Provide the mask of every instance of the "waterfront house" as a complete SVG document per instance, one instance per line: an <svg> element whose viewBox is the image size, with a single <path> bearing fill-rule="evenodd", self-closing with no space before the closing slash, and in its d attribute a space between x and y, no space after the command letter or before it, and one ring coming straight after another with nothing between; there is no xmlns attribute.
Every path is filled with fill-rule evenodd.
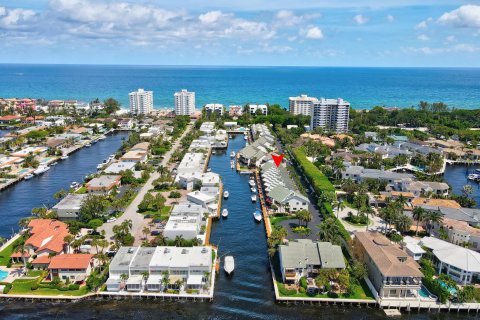
<svg viewBox="0 0 480 320"><path fill-rule="evenodd" d="M140 247L120 247L114 257L111 261L109 265L109 278L106 283L107 291L119 291L122 287L122 275L128 276L130 272L130 264Z"/></svg>
<svg viewBox="0 0 480 320"><path fill-rule="evenodd" d="M380 298L394 298L401 299L416 298L421 287L421 279L423 275L420 270L420 266L404 251L400 247L393 243L383 235L377 232L355 232L355 236L353 244L353 253L354 257L366 265L368 272L368 278L371 283L378 294Z"/></svg>
<svg viewBox="0 0 480 320"><path fill-rule="evenodd" d="M200 127L199 130L199 131L203 133L203 134L210 135L215 132L215 123L213 122L203 122Z"/></svg>
<svg viewBox="0 0 480 320"><path fill-rule="evenodd" d="M418 243L419 241L409 236L405 236L402 241L402 246L407 253L416 261L419 261L426 252Z"/></svg>
<svg viewBox="0 0 480 320"><path fill-rule="evenodd" d="M20 116L12 115L7 115L3 116L0 116L0 124L6 125L10 125L18 123L21 121L21 117Z"/></svg>
<svg viewBox="0 0 480 320"><path fill-rule="evenodd" d="M25 160L23 157L5 156L0 156L0 169L4 170L11 169L19 168L20 166Z"/></svg>
<svg viewBox="0 0 480 320"><path fill-rule="evenodd" d="M430 249L434 257L433 262L437 269L437 273L444 273L450 276L458 283L462 285L466 285L480 280L480 253L433 237L423 237L419 243L422 246Z"/></svg>
<svg viewBox="0 0 480 320"><path fill-rule="evenodd" d="M438 206L426 205L422 204L418 206L420 206L424 209L428 211L435 211L441 214L445 218L449 218L454 220L463 221L474 227L480 227L480 208L457 208Z"/></svg>
<svg viewBox="0 0 480 320"><path fill-rule="evenodd" d="M133 119L129 118L127 118L119 120L118 125L120 129L125 130L130 130L132 129L134 124Z"/></svg>
<svg viewBox="0 0 480 320"><path fill-rule="evenodd" d="M218 206L218 196L217 196L213 194L200 191L194 191L187 194L187 200L195 204L201 205L205 210L212 214L217 212Z"/></svg>
<svg viewBox="0 0 480 320"><path fill-rule="evenodd" d="M394 186L397 184L401 183L401 181L407 179L414 180L415 178L414 174L404 173L400 173L383 170L373 169L367 169L361 166L349 165L342 171L342 179L350 179L358 183L366 179L372 179L384 181L388 184Z"/></svg>
<svg viewBox="0 0 480 320"><path fill-rule="evenodd" d="M130 162L118 161L120 162L115 162L111 164L106 168L104 170L105 173L110 174L120 174L120 172L128 170L134 171L134 170L136 163L134 162Z"/></svg>
<svg viewBox="0 0 480 320"><path fill-rule="evenodd" d="M53 257L50 262L48 268L51 281L52 280L57 277L64 281L68 280L72 283L81 282L85 281L90 274L94 266L94 254L61 254Z"/></svg>
<svg viewBox="0 0 480 320"><path fill-rule="evenodd" d="M148 152L144 151L136 150L131 150L122 155L120 159L123 163L124 162L143 163L147 161L148 157Z"/></svg>
<svg viewBox="0 0 480 320"><path fill-rule="evenodd" d="M271 201L271 204L278 206L277 212L283 212L281 211L292 212L296 212L302 210L308 210L310 202L308 198L301 194L300 192L292 190L280 185L279 185L272 188L268 193L268 197Z"/></svg>
<svg viewBox="0 0 480 320"><path fill-rule="evenodd" d="M189 153L197 153L202 150L207 152L211 149L211 145L209 141L208 140L204 140L196 139L191 142L189 149L188 148Z"/></svg>
<svg viewBox="0 0 480 320"><path fill-rule="evenodd" d="M108 194L113 188L114 186L119 187L121 183L121 176L119 175L101 175L101 176L94 178L88 182L87 182L86 186L88 193L101 194Z"/></svg>
<svg viewBox="0 0 480 320"><path fill-rule="evenodd" d="M136 276L141 276L149 272L149 268L150 262L152 258L156 248L152 247L139 247L136 253L130 264L129 269L129 277ZM136 287L131 289L135 289ZM127 287L128 289L128 282Z"/></svg>
<svg viewBox="0 0 480 320"><path fill-rule="evenodd" d="M248 107L249 113L252 115L256 115L258 110L260 113L261 111L261 115L268 115L268 108L267 106L263 104L259 105L255 104L249 104Z"/></svg>
<svg viewBox="0 0 480 320"><path fill-rule="evenodd" d="M207 154L200 152L193 153L189 152L184 155L184 156L177 168L177 178L182 175L187 176L193 173L201 173L205 171L206 167Z"/></svg>
<svg viewBox="0 0 480 320"><path fill-rule="evenodd" d="M243 113L243 106L237 105L230 105L229 108L229 116L232 117L240 117Z"/></svg>
<svg viewBox="0 0 480 320"><path fill-rule="evenodd" d="M450 188L448 184L443 182L419 181L415 181L412 179L402 179L393 187L398 191L411 192L417 197L425 195L429 195L448 196Z"/></svg>
<svg viewBox="0 0 480 320"><path fill-rule="evenodd" d="M73 220L77 219L83 202L87 196L86 194L67 194L64 198L57 203L52 209L57 215L59 220Z"/></svg>
<svg viewBox="0 0 480 320"><path fill-rule="evenodd" d="M186 239L191 239L195 238L199 235L202 223L203 215L206 210L201 205L185 202L174 206L171 212L167 223L162 234L166 237L170 239L174 239L178 236L181 236Z"/></svg>
<svg viewBox="0 0 480 320"><path fill-rule="evenodd" d="M279 252L280 266L282 277L284 283L298 283L301 277L310 277L315 278L321 269L333 269L340 270L346 267L343 255L340 246L332 244L328 242L314 242L308 239L299 239L295 240L291 240L288 244L279 246Z"/></svg>
<svg viewBox="0 0 480 320"><path fill-rule="evenodd" d="M187 190L193 190L194 188L203 186L206 187L219 187L221 182L220 177L218 174L211 172L202 173L200 172L194 172L189 174L183 173L178 172L175 181L179 183L181 186Z"/></svg>
<svg viewBox="0 0 480 320"><path fill-rule="evenodd" d="M28 146L30 147L26 147L18 151L11 153L11 156L16 157L20 157L24 158L30 155L40 155L45 154L48 149L47 147L39 146Z"/></svg>

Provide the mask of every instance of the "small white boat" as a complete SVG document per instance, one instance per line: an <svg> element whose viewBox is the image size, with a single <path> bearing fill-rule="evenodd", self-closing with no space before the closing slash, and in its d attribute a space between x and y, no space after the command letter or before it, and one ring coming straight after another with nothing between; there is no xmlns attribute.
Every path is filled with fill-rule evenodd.
<svg viewBox="0 0 480 320"><path fill-rule="evenodd" d="M53 162L49 165L52 166L58 165L57 164L57 162Z"/></svg>
<svg viewBox="0 0 480 320"><path fill-rule="evenodd" d="M50 168L49 166L45 165L40 165L34 172L35 175L39 175L49 170Z"/></svg>
<svg viewBox="0 0 480 320"><path fill-rule="evenodd" d="M236 154L233 150L230 155L231 158L234 158Z"/></svg>
<svg viewBox="0 0 480 320"><path fill-rule="evenodd" d="M65 160L69 158L69 156L68 155L64 155L60 157L62 158L60 159Z"/></svg>
<svg viewBox="0 0 480 320"><path fill-rule="evenodd" d="M33 178L35 176L32 174L27 174L24 178L24 180L28 180Z"/></svg>
<svg viewBox="0 0 480 320"><path fill-rule="evenodd" d="M469 174L467 177L469 181L470 180L476 181L480 179L480 175L475 173L471 173L473 174Z"/></svg>
<svg viewBox="0 0 480 320"><path fill-rule="evenodd" d="M232 139L233 138L232 135L229 135L229 139Z"/></svg>
<svg viewBox="0 0 480 320"><path fill-rule="evenodd" d="M245 135L243 136L247 136L248 133L246 132L242 133Z"/></svg>
<svg viewBox="0 0 480 320"><path fill-rule="evenodd" d="M98 164L97 167L98 171L99 170L103 168L103 164Z"/></svg>
<svg viewBox="0 0 480 320"><path fill-rule="evenodd" d="M221 214L223 218L229 217L228 216L228 210L227 209L223 209L222 212L222 214Z"/></svg>
<svg viewBox="0 0 480 320"><path fill-rule="evenodd" d="M244 140L248 140L248 136L246 134L244 137Z"/></svg>
<svg viewBox="0 0 480 320"><path fill-rule="evenodd" d="M229 275L234 271L235 265L233 256L226 256L224 260L224 271Z"/></svg>
<svg viewBox="0 0 480 320"><path fill-rule="evenodd" d="M252 187L251 190L252 193L256 193L257 191L256 187Z"/></svg>
<svg viewBox="0 0 480 320"><path fill-rule="evenodd" d="M213 154L216 154L216 151L214 150L213 149L211 153Z"/></svg>
<svg viewBox="0 0 480 320"><path fill-rule="evenodd" d="M207 168L207 172L211 172L211 168Z"/></svg>
<svg viewBox="0 0 480 320"><path fill-rule="evenodd" d="M228 199L229 195L229 192L228 191L224 191L223 197L226 199Z"/></svg>
<svg viewBox="0 0 480 320"><path fill-rule="evenodd" d="M103 135L99 137L98 140L105 140L106 138L107 137Z"/></svg>
<svg viewBox="0 0 480 320"><path fill-rule="evenodd" d="M88 143L84 145L87 147L91 147L91 143Z"/></svg>
<svg viewBox="0 0 480 320"><path fill-rule="evenodd" d="M77 182L72 182L70 186L70 188L73 188L74 189L78 187L79 185L79 183Z"/></svg>
<svg viewBox="0 0 480 320"><path fill-rule="evenodd" d="M256 202L257 198L256 194L252 194L254 195L251 195L251 200L252 202Z"/></svg>
<svg viewBox="0 0 480 320"><path fill-rule="evenodd" d="M255 221L260 222L262 221L262 216L261 212L257 209L253 214Z"/></svg>
<svg viewBox="0 0 480 320"><path fill-rule="evenodd" d="M249 184L252 188L256 186L255 183L255 181L254 180L250 180L249 183Z"/></svg>

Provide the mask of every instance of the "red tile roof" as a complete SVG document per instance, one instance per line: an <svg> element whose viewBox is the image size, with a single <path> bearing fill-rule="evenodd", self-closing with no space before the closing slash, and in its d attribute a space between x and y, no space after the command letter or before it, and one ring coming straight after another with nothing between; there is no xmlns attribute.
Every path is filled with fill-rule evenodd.
<svg viewBox="0 0 480 320"><path fill-rule="evenodd" d="M49 269L87 269L93 256L92 254L63 254L52 257L48 270Z"/></svg>
<svg viewBox="0 0 480 320"><path fill-rule="evenodd" d="M31 220L28 226L32 230L30 231L31 235L30 238L26 240L25 245L31 245L36 251L47 250L52 251L58 253L62 252L64 247L64 238L69 234L68 230L68 226L64 223L56 220L46 219L35 219Z"/></svg>
<svg viewBox="0 0 480 320"><path fill-rule="evenodd" d="M33 264L49 264L52 258L47 255L43 255L38 257L31 262Z"/></svg>
<svg viewBox="0 0 480 320"><path fill-rule="evenodd" d="M4 116L2 116L1 115L0 120L6 121L9 121L18 119L22 118L20 116L12 115L8 115Z"/></svg>
<svg viewBox="0 0 480 320"><path fill-rule="evenodd" d="M13 253L9 256L12 258L21 258L22 256L21 252L19 251ZM23 255L23 257L27 258L31 257L29 256L31 255L26 252L24 252Z"/></svg>

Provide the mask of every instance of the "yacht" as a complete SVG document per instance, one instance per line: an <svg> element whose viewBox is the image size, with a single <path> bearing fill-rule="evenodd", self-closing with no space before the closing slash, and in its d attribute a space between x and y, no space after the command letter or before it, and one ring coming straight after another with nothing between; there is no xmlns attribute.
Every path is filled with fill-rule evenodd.
<svg viewBox="0 0 480 320"><path fill-rule="evenodd" d="M249 184L252 188L255 187L255 181L253 180L249 180Z"/></svg>
<svg viewBox="0 0 480 320"><path fill-rule="evenodd" d="M234 158L236 154L233 150L230 155L231 158Z"/></svg>
<svg viewBox="0 0 480 320"><path fill-rule="evenodd" d="M229 275L234 271L235 265L233 256L226 256L224 260L224 271Z"/></svg>
<svg viewBox="0 0 480 320"><path fill-rule="evenodd" d="M69 158L69 156L67 155L62 155L61 158L63 160L65 160Z"/></svg>
<svg viewBox="0 0 480 320"><path fill-rule="evenodd" d="M255 221L260 222L262 221L262 216L261 212L257 209L253 214Z"/></svg>
<svg viewBox="0 0 480 320"><path fill-rule="evenodd" d="M227 209L223 209L222 212L222 214L221 214L223 218L227 218L228 216L228 210Z"/></svg>
<svg viewBox="0 0 480 320"><path fill-rule="evenodd" d="M257 191L256 187L252 187L251 190L252 193L256 193Z"/></svg>
<svg viewBox="0 0 480 320"><path fill-rule="evenodd" d="M28 180L34 177L34 175L32 174L26 174L28 175L24 176L24 180Z"/></svg>
<svg viewBox="0 0 480 320"><path fill-rule="evenodd" d="M254 195L251 195L251 200L252 202L256 202L257 198L256 194L252 194Z"/></svg>
<svg viewBox="0 0 480 320"><path fill-rule="evenodd" d="M229 192L227 191L225 191L223 195L224 198L227 199L228 199L229 195Z"/></svg>
<svg viewBox="0 0 480 320"><path fill-rule="evenodd" d="M40 165L34 172L35 175L39 175L49 170L50 168L49 166L45 165Z"/></svg>

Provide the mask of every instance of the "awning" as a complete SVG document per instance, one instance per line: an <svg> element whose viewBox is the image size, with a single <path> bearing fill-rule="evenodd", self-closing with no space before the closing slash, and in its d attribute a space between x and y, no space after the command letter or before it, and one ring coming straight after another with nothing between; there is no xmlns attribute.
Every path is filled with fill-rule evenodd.
<svg viewBox="0 0 480 320"><path fill-rule="evenodd" d="M139 275L135 275L130 277L129 277L126 283L128 285L141 284L141 283L143 280L143 276Z"/></svg>
<svg viewBox="0 0 480 320"><path fill-rule="evenodd" d="M190 275L187 280L187 285L200 285L202 284L203 276L201 275Z"/></svg>
<svg viewBox="0 0 480 320"><path fill-rule="evenodd" d="M150 275L147 281L147 285L161 284L163 277L162 275Z"/></svg>
<svg viewBox="0 0 480 320"><path fill-rule="evenodd" d="M170 275L169 278L169 284L175 284L177 280L179 280L183 281L184 278L182 276L176 275Z"/></svg>

